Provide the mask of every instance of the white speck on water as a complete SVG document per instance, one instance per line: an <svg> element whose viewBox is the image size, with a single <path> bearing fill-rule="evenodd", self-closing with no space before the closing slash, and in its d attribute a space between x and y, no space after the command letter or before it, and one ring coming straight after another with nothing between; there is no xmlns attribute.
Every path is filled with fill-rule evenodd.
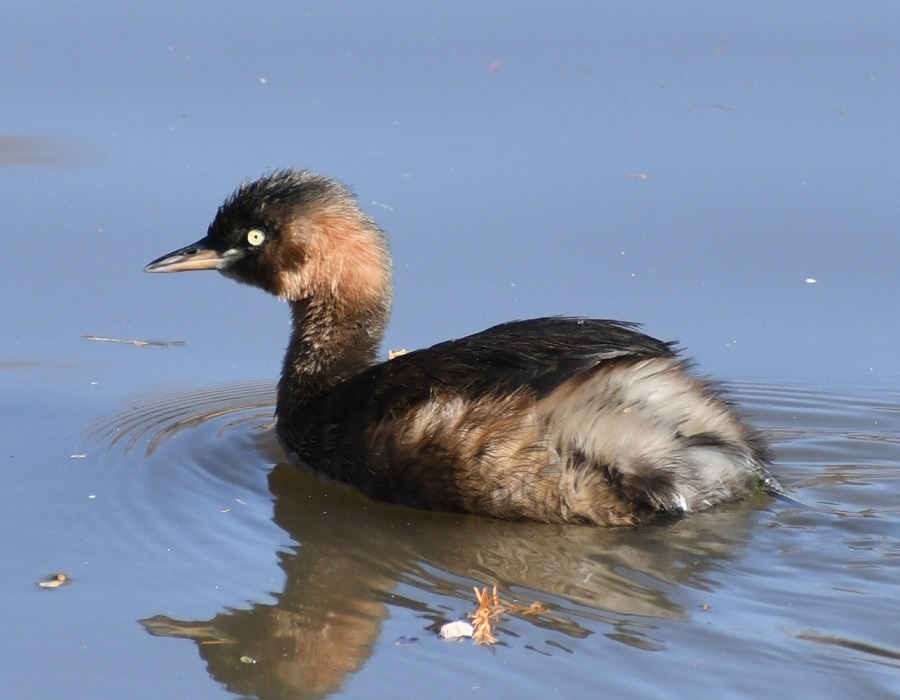
<svg viewBox="0 0 900 700"><path fill-rule="evenodd" d="M458 641L463 639L470 638L474 635L474 627L470 623L460 620L445 623L441 628L439 633L441 638L446 641Z"/></svg>

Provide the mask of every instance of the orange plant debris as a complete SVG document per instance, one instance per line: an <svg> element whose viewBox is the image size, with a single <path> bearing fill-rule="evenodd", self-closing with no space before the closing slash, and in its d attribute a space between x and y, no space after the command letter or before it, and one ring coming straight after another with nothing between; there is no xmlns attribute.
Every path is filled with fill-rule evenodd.
<svg viewBox="0 0 900 700"><path fill-rule="evenodd" d="M493 629L503 613L522 615L546 613L547 607L537 601L527 606L515 601L507 601L500 598L496 584L491 591L485 586L482 590L475 586L474 590L478 608L474 613L469 613L468 617L472 622L474 628L473 639L479 645L493 645L498 641L493 633Z"/></svg>

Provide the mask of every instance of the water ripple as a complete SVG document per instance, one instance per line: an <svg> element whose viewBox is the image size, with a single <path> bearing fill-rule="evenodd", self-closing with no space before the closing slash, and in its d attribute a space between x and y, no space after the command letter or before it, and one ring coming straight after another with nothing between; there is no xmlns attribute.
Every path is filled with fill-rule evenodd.
<svg viewBox="0 0 900 700"><path fill-rule="evenodd" d="M266 418L272 420L275 402L274 389L269 383L247 382L207 388L193 391L167 392L137 396L127 400L129 407L101 421L92 428L89 436L113 448L121 445L126 454L146 440L145 455L150 456L166 441L183 430L193 428L225 416L233 416L233 419L223 424L216 436L220 437L226 432L246 424L257 423Z"/></svg>

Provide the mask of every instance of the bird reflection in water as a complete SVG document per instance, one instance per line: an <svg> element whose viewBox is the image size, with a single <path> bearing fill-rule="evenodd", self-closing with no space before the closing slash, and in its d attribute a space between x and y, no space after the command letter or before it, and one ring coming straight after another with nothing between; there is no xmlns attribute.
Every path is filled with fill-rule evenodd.
<svg viewBox="0 0 900 700"><path fill-rule="evenodd" d="M633 647L652 650L665 647L653 621L685 619L689 613L673 601L672 592L682 587L705 589L716 585L709 575L738 554L749 535L755 501L734 504L712 512L637 529L599 529L580 526L497 521L475 516L417 511L400 506L376 503L342 485L328 483L283 462L269 474L268 485L274 499L273 521L299 545L276 553L286 581L273 602L255 603L244 609L228 608L208 620L176 620L159 614L139 621L153 635L193 640L211 676L235 693L258 698L322 698L338 690L371 656L391 609L406 608L422 619L422 627L408 631L426 643L442 644L433 633L447 618L447 606L470 610L472 585L497 585L511 599L511 591L547 606L546 614L506 619L496 632L500 647L517 642L504 633L504 626L515 627L518 638L529 638L528 628L541 639L530 647L574 647L579 639L598 633ZM219 404L209 420L241 426L240 410L227 411ZM270 435L261 451L275 448ZM171 434L171 425L159 427ZM169 415L177 423L185 418Z"/></svg>

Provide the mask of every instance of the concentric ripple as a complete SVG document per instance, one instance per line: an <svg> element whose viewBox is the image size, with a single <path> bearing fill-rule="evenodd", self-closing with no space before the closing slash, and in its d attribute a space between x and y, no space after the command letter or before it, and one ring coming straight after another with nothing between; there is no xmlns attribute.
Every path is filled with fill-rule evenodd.
<svg viewBox="0 0 900 700"><path fill-rule="evenodd" d="M259 428L259 422L266 419L271 421L275 402L274 389L268 382L247 382L182 392L163 392L132 397L126 400L130 407L96 424L90 435L112 448L121 447L126 454L144 442L146 455L151 456L159 446L180 432L228 416L233 418L220 427L219 435L242 425L255 423Z"/></svg>
<svg viewBox="0 0 900 700"><path fill-rule="evenodd" d="M274 390L271 384L243 383L179 392L159 392L126 398L125 407L90 427L90 440L95 446L86 461L96 464L100 478L93 511L94 531L105 538L108 552L153 572L151 579L161 589L183 591L183 581L212 581L217 593L243 598L270 590L273 577L280 577L275 551L291 541L272 521L272 498L266 479L274 464L284 459L273 432Z"/></svg>

